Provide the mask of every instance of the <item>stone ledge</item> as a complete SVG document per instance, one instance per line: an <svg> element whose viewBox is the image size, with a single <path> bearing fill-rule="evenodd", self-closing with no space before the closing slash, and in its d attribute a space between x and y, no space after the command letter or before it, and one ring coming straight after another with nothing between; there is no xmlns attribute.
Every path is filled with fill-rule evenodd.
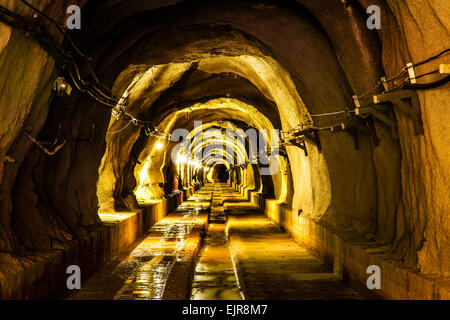
<svg viewBox="0 0 450 320"><path fill-rule="evenodd" d="M83 281L90 277L106 263L111 261L126 250L152 225L166 215L167 206L166 199L159 204L146 206L133 212L108 212L98 213L104 225L97 228L87 236L64 244L63 248L46 253L38 253L32 256L19 257L4 253L0 253L0 299L29 299L58 298L67 294L66 285L67 276L66 271L68 266L74 264L81 267Z"/></svg>
<svg viewBox="0 0 450 320"><path fill-rule="evenodd" d="M143 232L143 216L142 209L134 212L124 212L98 213L107 231L107 237L106 244L107 256L111 261L117 257L133 243L134 243Z"/></svg>
<svg viewBox="0 0 450 320"><path fill-rule="evenodd" d="M427 300L450 299L450 279L436 278L429 277L406 267L402 263L397 263L378 253L369 252L369 249L353 243L329 228L307 218L294 216L291 209L281 206L274 201L266 200L265 214L275 222L279 224L290 233L294 240L319 255L323 262L333 267L336 272L340 272L345 279L364 286L369 275L366 272L368 265L378 265L381 270L381 289L376 291L377 296L387 299L416 300Z"/></svg>

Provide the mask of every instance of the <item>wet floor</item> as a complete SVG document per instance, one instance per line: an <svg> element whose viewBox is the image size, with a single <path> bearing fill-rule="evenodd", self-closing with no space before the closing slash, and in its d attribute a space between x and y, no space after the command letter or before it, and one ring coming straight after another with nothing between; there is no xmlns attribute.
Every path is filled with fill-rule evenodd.
<svg viewBox="0 0 450 320"><path fill-rule="evenodd" d="M209 227L201 250L199 255L192 286L192 300L242 300L233 262L231 256L226 232L227 224L227 219L223 209L222 188L218 186L215 186L212 197L211 208L211 212L209 218Z"/></svg>
<svg viewBox="0 0 450 320"><path fill-rule="evenodd" d="M285 232L277 225L263 215L254 213L245 215L235 215L229 217L228 235L231 251L235 260L239 278L245 298L252 300L334 300L361 299L365 298L358 292L339 279L333 271L322 263L320 259L304 248L300 246Z"/></svg>
<svg viewBox="0 0 450 320"><path fill-rule="evenodd" d="M337 278L333 272L307 250L296 243L278 226L270 220L243 195L224 184L209 184L202 188L170 214L152 227L146 237L127 255L115 262L107 265L83 285L83 289L69 298L72 299L158 300L163 298L166 286L175 262L182 261L187 238L196 224L199 216L199 212L209 211L207 228L193 274L191 300L286 299L363 299L364 297Z"/></svg>
<svg viewBox="0 0 450 320"><path fill-rule="evenodd" d="M163 222L152 227L150 234L145 240L160 239L154 246L147 247L144 242L136 248L130 256L135 257L138 261L138 265L130 277L125 282L124 286L119 290L114 299L121 300L161 300L163 295L165 284L168 278L173 265L179 255L179 251L183 248L185 241L196 221L199 210L188 210L176 219L163 220Z"/></svg>
<svg viewBox="0 0 450 320"><path fill-rule="evenodd" d="M182 258L180 253L191 230L196 223L200 210L194 206L186 206L181 210L170 214L152 227L147 235L126 257L122 257L120 262L109 263L83 285L83 289L69 298L79 300L87 299L92 300L160 300L163 296L165 285L175 261Z"/></svg>

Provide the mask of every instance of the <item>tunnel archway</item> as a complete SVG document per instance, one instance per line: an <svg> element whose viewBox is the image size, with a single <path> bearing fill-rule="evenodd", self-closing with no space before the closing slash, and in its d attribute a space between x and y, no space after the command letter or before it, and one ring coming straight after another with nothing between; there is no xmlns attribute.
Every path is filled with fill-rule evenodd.
<svg viewBox="0 0 450 320"><path fill-rule="evenodd" d="M213 167L214 173L214 178L215 182L224 183L225 183L228 181L229 177L228 168L223 164L218 164Z"/></svg>
<svg viewBox="0 0 450 320"><path fill-rule="evenodd" d="M0 53L4 85L1 103L18 107L5 116L0 148L2 181L1 200L0 251L6 253L8 261L21 261L15 255L25 256L38 252L71 251L103 225L99 213L139 210L142 201L158 202L175 199L177 192L192 193L203 186L215 171L215 156L219 154L229 166L227 181L247 197L260 196L267 216L282 226L298 241L319 252L327 262L337 263L336 253L345 239L349 248L362 243L373 251L392 258L419 274L447 277L449 268L446 215L449 204L446 196L449 168L445 136L447 84L417 92L419 118L423 123L424 134L416 134L415 121L396 107L384 110L381 118L369 113L358 117L357 104L386 93L379 81L381 76L400 81L399 71L410 61L423 61L448 47L448 30L441 22L441 3L425 4L429 12L401 1L388 4L376 1L383 11L384 30L379 31L366 29L365 1L272 1L262 4L246 1L133 1L83 1L83 29L69 32L78 49L90 57L90 62L75 52L77 71L72 73L34 40L5 24L1 24ZM266 154L253 163L248 136L240 146L230 138L217 135L216 142L201 142L196 149L183 150L176 162L171 155L179 142L170 138L177 129L184 129L187 137L197 140L195 121L201 121L205 129L234 130L278 130L279 146L270 133L262 133ZM74 87L70 96L52 96L53 72L66 78ZM96 78L112 92L96 90L119 99L113 103L106 97L95 100L82 85L96 83ZM41 0L38 8L61 21L61 5ZM7 9L29 17L35 11L22 4L7 4ZM50 22L46 21L52 37L65 48L71 48L70 41L57 38ZM24 47L35 55L35 62L18 54ZM361 281L363 266L354 267L350 273ZM415 70L420 74L432 71L426 62ZM421 25L434 25L434 33L423 33ZM263 174L275 161L278 167L273 174ZM24 82L22 93L12 89ZM385 296L398 294L393 286ZM356 105L352 96L360 97ZM239 157L245 163L234 163ZM14 291L8 283L5 290Z"/></svg>

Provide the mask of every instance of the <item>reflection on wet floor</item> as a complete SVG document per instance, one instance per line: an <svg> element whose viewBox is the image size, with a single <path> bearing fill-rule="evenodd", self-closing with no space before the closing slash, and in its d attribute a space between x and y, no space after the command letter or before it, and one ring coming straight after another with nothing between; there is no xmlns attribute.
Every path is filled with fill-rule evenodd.
<svg viewBox="0 0 450 320"><path fill-rule="evenodd" d="M320 260L298 244L285 232L267 217L249 201L233 202L237 207L227 208L227 202L235 196L240 201L243 195L226 184L208 184L199 190L176 210L154 225L144 240L139 243L131 253L119 263L112 264L92 277L72 299L158 300L163 298L168 279L172 279L171 272L175 263L183 262L185 249L190 241L186 239L196 224L205 225L204 209L209 209L208 229L198 256L192 285L191 300L231 300L254 299L361 299L365 298L336 277L332 270L322 264ZM186 271L186 278L191 274Z"/></svg>
<svg viewBox="0 0 450 320"><path fill-rule="evenodd" d="M229 249L225 231L226 225L222 223L210 224L207 236L203 247L200 253L199 261L196 268L194 280L191 300L242 300L238 286L234 268Z"/></svg>
<svg viewBox="0 0 450 320"><path fill-rule="evenodd" d="M129 256L138 260L138 265L130 277L125 282L114 298L120 300L158 300L162 298L165 285L173 265L178 256L179 252L182 248L186 239L195 223L198 215L198 210L192 209L179 214L174 214L171 219L164 219L151 228L150 234ZM152 238L160 239L156 244L149 246L146 245L147 242L152 242Z"/></svg>
<svg viewBox="0 0 450 320"><path fill-rule="evenodd" d="M227 220L223 210L223 205L222 194L220 186L215 186L211 206L211 211L209 219L209 226L206 238L204 240L204 244L200 253L192 287L192 300L241 300L242 298L238 284L233 263L230 252L226 232Z"/></svg>

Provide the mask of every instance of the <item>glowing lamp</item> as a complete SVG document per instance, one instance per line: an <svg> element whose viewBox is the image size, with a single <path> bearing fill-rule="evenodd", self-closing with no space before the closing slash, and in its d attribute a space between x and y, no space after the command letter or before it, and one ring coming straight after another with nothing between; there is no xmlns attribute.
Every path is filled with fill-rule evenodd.
<svg viewBox="0 0 450 320"><path fill-rule="evenodd" d="M61 96L68 96L71 94L72 88L69 84L64 77L59 77L55 80L53 90L55 91L56 95Z"/></svg>
<svg viewBox="0 0 450 320"><path fill-rule="evenodd" d="M177 162L180 163L186 163L187 161L187 160L186 156L182 155L179 155L177 159Z"/></svg>
<svg viewBox="0 0 450 320"><path fill-rule="evenodd" d="M162 150L164 148L164 144L162 142L158 141L155 146L156 150Z"/></svg>

